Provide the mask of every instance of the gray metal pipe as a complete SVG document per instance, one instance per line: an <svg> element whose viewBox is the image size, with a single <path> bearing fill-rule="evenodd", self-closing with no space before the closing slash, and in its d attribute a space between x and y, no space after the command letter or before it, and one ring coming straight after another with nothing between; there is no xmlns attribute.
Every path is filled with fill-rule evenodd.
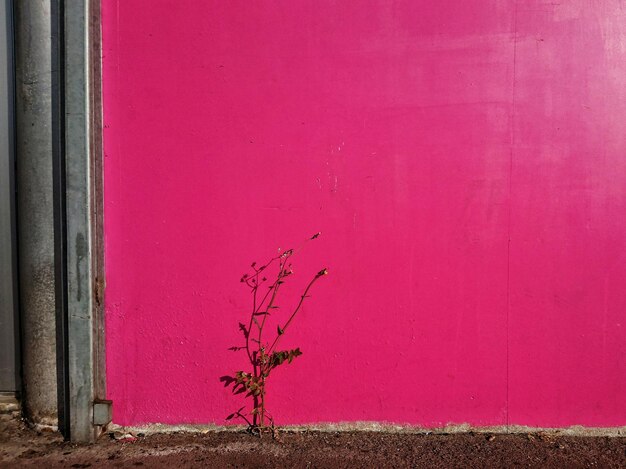
<svg viewBox="0 0 626 469"><path fill-rule="evenodd" d="M53 178L53 86L55 82L52 55L52 21L50 0L16 1L14 6L16 82L16 162L18 257L22 337L23 405L26 417L36 424L57 426L57 378L55 304L55 262Z"/></svg>

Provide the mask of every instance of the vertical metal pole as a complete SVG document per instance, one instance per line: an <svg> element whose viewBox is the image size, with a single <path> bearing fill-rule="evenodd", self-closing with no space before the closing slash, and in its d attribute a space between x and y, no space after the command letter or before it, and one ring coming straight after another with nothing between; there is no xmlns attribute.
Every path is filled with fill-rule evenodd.
<svg viewBox="0 0 626 469"><path fill-rule="evenodd" d="M54 69L52 62L51 27L51 0L30 0L14 2L16 83L16 162L18 258L22 340L22 352L24 407L25 414L33 423L57 426L57 392L55 314L55 275L52 160L53 132L52 90Z"/></svg>
<svg viewBox="0 0 626 469"><path fill-rule="evenodd" d="M72 215L67 220L67 224L68 314L67 320L69 341L68 348L68 364L70 404L70 438L74 441L91 441L94 437L91 416L94 394L92 374L93 364L92 356L93 342L92 320L91 269L90 177L89 170L89 106L87 84L87 65L89 61L86 22L88 11L86 1L65 2L64 21L65 79L65 128L66 202L67 212Z"/></svg>
<svg viewBox="0 0 626 469"><path fill-rule="evenodd" d="M94 404L103 391L102 367L101 332L99 312L102 294L97 272L101 267L99 247L98 218L101 214L98 204L100 199L99 189L101 156L98 137L100 133L98 100L99 90L95 88L95 83L99 83L99 67L94 75L93 63L99 63L100 57L92 57L94 37L100 38L94 26L98 24L98 2L86 0L72 0L64 3L65 173L67 219L66 223L67 243L67 320L68 336L69 414L70 438L74 441L92 441L97 435L99 422L94 420Z"/></svg>
<svg viewBox="0 0 626 469"><path fill-rule="evenodd" d="M110 403L105 401L102 301L103 286L102 243L102 208L99 0L23 0L15 4L16 35L18 239L23 335L25 408L27 417L36 423L54 425L58 424L67 439L84 442L93 441L110 414Z"/></svg>

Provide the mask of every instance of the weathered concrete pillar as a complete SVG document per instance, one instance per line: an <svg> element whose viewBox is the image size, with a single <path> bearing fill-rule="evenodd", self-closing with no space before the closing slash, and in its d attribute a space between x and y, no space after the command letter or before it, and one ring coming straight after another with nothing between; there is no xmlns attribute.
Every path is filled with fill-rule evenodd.
<svg viewBox="0 0 626 469"><path fill-rule="evenodd" d="M16 82L16 112L17 134L16 138L18 255L22 336L23 404L26 417L35 423L46 425L57 425L57 383L55 305L55 266L53 176L53 114L52 101L53 77L51 0L14 1Z"/></svg>

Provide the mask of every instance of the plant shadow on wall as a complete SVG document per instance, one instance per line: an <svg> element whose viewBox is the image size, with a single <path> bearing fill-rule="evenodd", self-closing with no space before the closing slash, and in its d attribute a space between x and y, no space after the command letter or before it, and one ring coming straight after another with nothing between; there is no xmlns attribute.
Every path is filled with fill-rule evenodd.
<svg viewBox="0 0 626 469"><path fill-rule="evenodd" d="M232 394L243 394L252 400L252 409L248 411L245 405L225 419L240 418L246 422L250 433L261 436L263 432L269 432L276 438L276 429L273 416L267 411L265 404L267 389L267 382L273 370L284 364L289 364L302 353L300 349L279 350L278 345L306 300L310 297L310 291L317 280L329 273L326 268L321 270L309 281L294 308L287 314L279 313L278 296L287 279L293 275L291 259L307 243L318 238L320 232L308 239L297 249L288 249L259 267L255 261L251 266L253 272L244 274L241 280L252 292L252 306L248 324L238 323L245 340L245 345L232 347L228 349L237 352L245 352L250 365L250 371L238 371L232 376L222 376L220 379L226 387L232 386ZM270 334L266 329L268 317L273 314L280 314L285 321L283 325L277 325L275 333ZM277 273L270 275L270 268L277 265Z"/></svg>

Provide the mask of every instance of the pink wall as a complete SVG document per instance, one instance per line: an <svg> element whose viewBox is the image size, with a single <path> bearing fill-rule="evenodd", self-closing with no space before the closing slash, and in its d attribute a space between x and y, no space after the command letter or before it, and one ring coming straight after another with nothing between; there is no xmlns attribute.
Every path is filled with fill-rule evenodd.
<svg viewBox="0 0 626 469"><path fill-rule="evenodd" d="M268 404L281 424L369 420L437 426L445 423L626 426L626 35L623 1L465 0L238 2L209 1L103 0L105 135L107 381L116 424L221 422L242 400L222 387L218 377L243 367L244 359L226 349L239 343L238 322L246 317L250 296L238 280L252 260L261 260L321 229L323 236L300 255L292 287L300 286L323 265L330 269L283 344L302 347L305 355L273 376Z"/></svg>

